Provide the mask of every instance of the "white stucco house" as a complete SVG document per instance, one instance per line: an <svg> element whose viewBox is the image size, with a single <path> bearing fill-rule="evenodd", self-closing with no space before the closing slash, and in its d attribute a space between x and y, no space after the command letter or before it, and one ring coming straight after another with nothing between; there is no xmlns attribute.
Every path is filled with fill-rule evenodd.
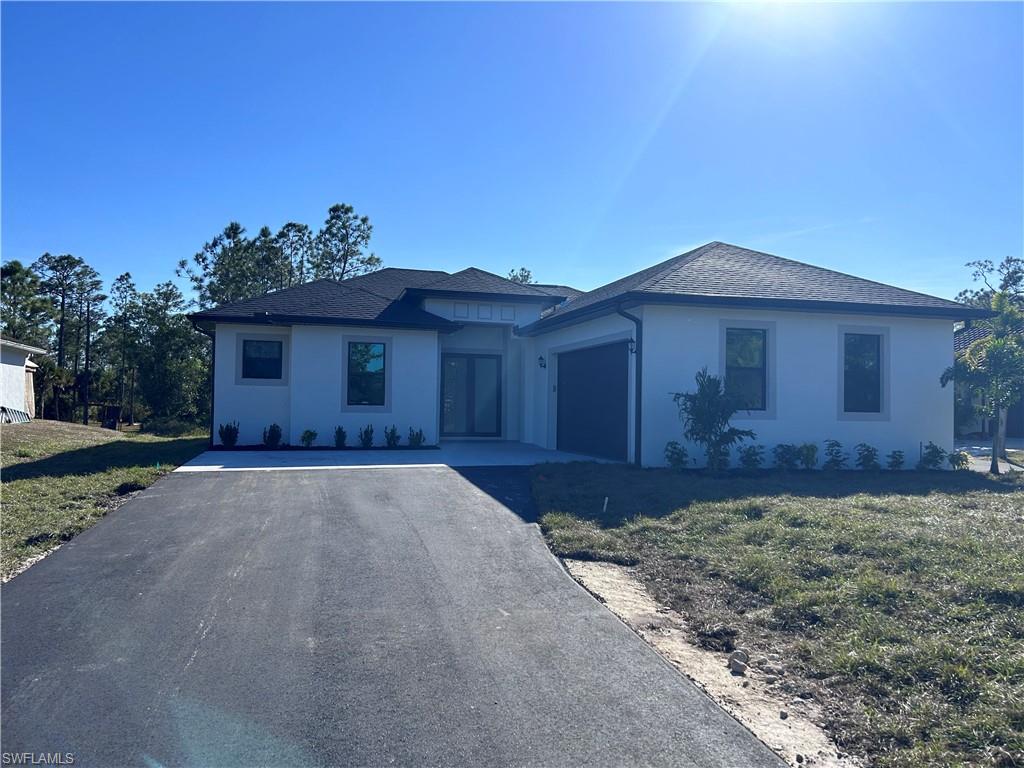
<svg viewBox="0 0 1024 768"><path fill-rule="evenodd" d="M423 429L429 445L445 440L509 440L651 466L663 465L666 442L681 439L681 426L671 393L693 389L695 373L703 366L720 375L748 407L737 414L734 424L755 430L760 444L840 441L849 448L864 441L884 452L901 448L912 466L924 442L952 448L953 389L940 387L940 373L953 362L953 321L988 315L984 310L715 241L584 294L563 286L518 284L472 267L457 273L390 268L342 281L321 280L190 315L192 322L214 339L213 437L220 423L239 422L239 445L260 443L264 427L276 422L293 446L305 429L316 430L319 445L332 445L335 426L344 426L352 444L361 425L372 424L379 443L386 427Z"/></svg>
<svg viewBox="0 0 1024 768"><path fill-rule="evenodd" d="M44 354L46 350L5 337L0 337L0 423L18 423L30 421L35 412L35 402L33 378L35 370L39 367L31 359L32 354Z"/></svg>

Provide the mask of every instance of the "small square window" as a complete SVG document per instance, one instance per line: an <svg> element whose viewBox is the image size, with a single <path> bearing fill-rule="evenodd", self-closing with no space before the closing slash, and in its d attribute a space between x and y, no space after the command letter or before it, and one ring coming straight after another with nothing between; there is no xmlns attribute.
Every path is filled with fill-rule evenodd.
<svg viewBox="0 0 1024 768"><path fill-rule="evenodd" d="M378 342L348 342L347 378L347 404L351 406L384 406L386 402L385 344Z"/></svg>
<svg viewBox="0 0 1024 768"><path fill-rule="evenodd" d="M283 344L281 341L261 340L253 340L243 340L242 361L242 379L282 379Z"/></svg>

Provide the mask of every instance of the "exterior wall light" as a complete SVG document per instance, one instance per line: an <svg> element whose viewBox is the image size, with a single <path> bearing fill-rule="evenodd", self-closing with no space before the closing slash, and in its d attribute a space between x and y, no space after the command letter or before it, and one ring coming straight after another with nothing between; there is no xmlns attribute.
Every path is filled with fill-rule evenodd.
<svg viewBox="0 0 1024 768"><path fill-rule="evenodd" d="M538 357L537 361L540 368L544 369L548 366L547 365L546 361L543 355L542 355Z"/></svg>

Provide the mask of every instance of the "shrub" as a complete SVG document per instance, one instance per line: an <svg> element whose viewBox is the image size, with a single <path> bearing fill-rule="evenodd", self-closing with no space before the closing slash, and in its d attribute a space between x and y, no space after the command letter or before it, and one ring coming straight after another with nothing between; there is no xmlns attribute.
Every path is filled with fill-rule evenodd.
<svg viewBox="0 0 1024 768"><path fill-rule="evenodd" d="M666 444L664 453L666 461L669 467L677 471L681 471L687 468L689 461L688 453L685 447L681 445L678 441L671 441Z"/></svg>
<svg viewBox="0 0 1024 768"><path fill-rule="evenodd" d="M359 429L358 437L361 447L365 449L371 448L373 444L374 429L372 424L369 424L365 427Z"/></svg>
<svg viewBox="0 0 1024 768"><path fill-rule="evenodd" d="M239 425L237 421L224 424L219 424L218 433L221 443L226 447L233 447L236 445L239 433Z"/></svg>
<svg viewBox="0 0 1024 768"><path fill-rule="evenodd" d="M818 460L818 446L814 443L803 443L797 450L799 462L804 470L812 470L817 466Z"/></svg>
<svg viewBox="0 0 1024 768"><path fill-rule="evenodd" d="M864 471L876 471L880 469L880 464L878 460L878 449L865 443L860 443L855 446L857 455L856 464L858 468Z"/></svg>
<svg viewBox="0 0 1024 768"><path fill-rule="evenodd" d="M702 368L695 376L697 390L693 393L674 393L673 398L679 409L680 418L684 423L684 437L704 447L709 469L719 469L728 466L729 453L732 446L746 438L755 439L754 431L738 429L729 425L730 420L737 410L737 402L725 392L723 378L708 374L707 368Z"/></svg>
<svg viewBox="0 0 1024 768"><path fill-rule="evenodd" d="M960 450L956 450L949 453L947 459L953 470L964 470L968 468L969 464L969 455L966 451Z"/></svg>
<svg viewBox="0 0 1024 768"><path fill-rule="evenodd" d="M334 434L334 444L336 448L342 448L346 447L347 433L343 426L336 426Z"/></svg>
<svg viewBox="0 0 1024 768"><path fill-rule="evenodd" d="M773 449L773 455L775 466L780 469L787 471L791 471L797 469L799 458L799 450L795 444L778 444Z"/></svg>
<svg viewBox="0 0 1024 768"><path fill-rule="evenodd" d="M764 459L764 446L757 444L749 444L741 447L738 452L740 465L745 469L757 469L762 466Z"/></svg>
<svg viewBox="0 0 1024 768"><path fill-rule="evenodd" d="M408 442L410 447L417 448L421 447L425 442L425 436L422 429L414 429L409 427Z"/></svg>
<svg viewBox="0 0 1024 768"><path fill-rule="evenodd" d="M823 466L824 469L833 471L843 469L847 462L848 456L842 451L842 444L838 441L830 439L825 441L825 450L826 460Z"/></svg>
<svg viewBox="0 0 1024 768"><path fill-rule="evenodd" d="M925 446L917 466L917 470L938 470L942 465L946 458L946 451L929 440L929 443Z"/></svg>
<svg viewBox="0 0 1024 768"><path fill-rule="evenodd" d="M171 417L159 418L148 419L140 426L140 431L155 435L168 437L175 436L180 436L192 434L203 429L201 426L193 422Z"/></svg>
<svg viewBox="0 0 1024 768"><path fill-rule="evenodd" d="M395 448L399 445L401 438L396 426L392 425L391 427L385 427L384 433L385 443L388 448Z"/></svg>
<svg viewBox="0 0 1024 768"><path fill-rule="evenodd" d="M901 450L894 450L887 455L887 468L893 471L900 470L903 466L905 461L904 452Z"/></svg>
<svg viewBox="0 0 1024 768"><path fill-rule="evenodd" d="M307 429L300 435L300 441L305 448L310 448L315 441L318 435L316 431Z"/></svg>
<svg viewBox="0 0 1024 768"><path fill-rule="evenodd" d="M263 430L263 443L265 447L272 449L279 447L282 435L281 427L275 423Z"/></svg>

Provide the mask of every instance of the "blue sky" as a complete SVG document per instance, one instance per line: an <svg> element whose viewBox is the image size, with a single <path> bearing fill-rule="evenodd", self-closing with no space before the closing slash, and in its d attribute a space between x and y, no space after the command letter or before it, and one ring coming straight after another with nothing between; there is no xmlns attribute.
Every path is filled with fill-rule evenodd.
<svg viewBox="0 0 1024 768"><path fill-rule="evenodd" d="M46 250L79 254L108 279L130 269L142 289L173 276L173 266L234 219L251 231L297 219L317 226L332 202L350 202L375 224L373 247L387 265L455 270L470 264L501 273L524 264L541 280L591 288L710 240L722 240L948 297L968 282L967 259L1020 256L1024 250L1024 16L1022 4L713 5L515 4L6 4L2 6L2 258L30 261Z"/></svg>

